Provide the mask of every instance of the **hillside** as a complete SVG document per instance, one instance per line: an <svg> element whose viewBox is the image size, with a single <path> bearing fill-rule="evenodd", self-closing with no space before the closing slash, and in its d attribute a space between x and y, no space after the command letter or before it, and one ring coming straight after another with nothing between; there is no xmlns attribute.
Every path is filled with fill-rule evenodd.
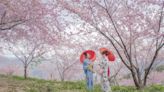
<svg viewBox="0 0 164 92"><path fill-rule="evenodd" d="M22 77L14 76L10 76L0 75L0 92L88 92L85 89L85 82L64 82L50 81L42 80L38 79L30 78L26 80L25 81ZM112 87L113 92L143 92L143 91L137 91L133 88L135 87L124 87L120 86L122 87ZM164 92L164 86L162 85L154 85L150 87L147 87L144 91L145 92ZM101 92L99 84L98 86L97 84L93 92Z"/></svg>
<svg viewBox="0 0 164 92"><path fill-rule="evenodd" d="M85 87L83 86L85 86L84 82L64 82L50 81L42 80L38 79L30 78L26 80L25 81L22 77L14 76L10 77L8 76L0 75L0 92L85 92ZM98 89L100 88L96 89L96 90L100 90Z"/></svg>

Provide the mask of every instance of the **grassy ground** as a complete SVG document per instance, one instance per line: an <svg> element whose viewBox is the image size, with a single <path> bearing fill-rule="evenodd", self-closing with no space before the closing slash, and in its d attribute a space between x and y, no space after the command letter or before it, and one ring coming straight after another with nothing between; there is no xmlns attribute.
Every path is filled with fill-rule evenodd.
<svg viewBox="0 0 164 92"><path fill-rule="evenodd" d="M85 82L64 82L50 81L42 80L31 78L25 80L21 77L15 76L10 77L8 76L0 75L0 92L87 92L85 86ZM149 87L148 87L143 90L138 91L133 87L129 87L125 86L117 87L119 86L112 87L113 92L164 92L164 85L153 85ZM101 92L100 87L99 85L95 85L94 90L94 92Z"/></svg>

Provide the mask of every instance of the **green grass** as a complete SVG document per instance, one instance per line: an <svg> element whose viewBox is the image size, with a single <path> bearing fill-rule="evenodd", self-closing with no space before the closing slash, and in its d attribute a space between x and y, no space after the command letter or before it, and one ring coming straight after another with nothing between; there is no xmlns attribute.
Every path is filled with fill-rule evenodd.
<svg viewBox="0 0 164 92"><path fill-rule="evenodd" d="M50 81L39 79L33 78L29 78L25 80L23 77L14 76L8 77L9 76L0 75L0 90L1 88L2 90L1 85L4 85L3 89L4 88L6 87L8 89L4 91L0 91L1 92L87 92L86 89L85 83L84 81L72 82L68 81L64 82L56 81ZM113 92L164 92L164 85L153 85L146 88L142 90L136 90L135 87L129 86L113 86L112 89ZM94 91L92 92L101 92L101 90L100 85L95 85L94 87ZM4 84L1 84L1 81L4 82ZM5 86L5 82L8 84Z"/></svg>

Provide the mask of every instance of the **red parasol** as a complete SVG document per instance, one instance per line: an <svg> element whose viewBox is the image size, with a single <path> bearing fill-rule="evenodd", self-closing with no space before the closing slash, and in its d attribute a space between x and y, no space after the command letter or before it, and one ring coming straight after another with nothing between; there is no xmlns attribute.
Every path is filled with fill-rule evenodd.
<svg viewBox="0 0 164 92"><path fill-rule="evenodd" d="M109 61L115 61L115 57L113 53L109 50L106 48L101 48L99 49L101 54L102 53L105 51L108 51L108 56L107 57Z"/></svg>
<svg viewBox="0 0 164 92"><path fill-rule="evenodd" d="M101 48L99 49L100 53L104 53L102 52L107 51L109 50L106 48Z"/></svg>
<svg viewBox="0 0 164 92"><path fill-rule="evenodd" d="M108 51L108 56L107 56L109 61L115 61L115 57L114 54L110 51Z"/></svg>
<svg viewBox="0 0 164 92"><path fill-rule="evenodd" d="M90 59L93 63L95 61L96 57L96 55L94 51L92 50L87 50L83 52L80 57L80 61L82 64L85 58L84 53L86 53L90 55Z"/></svg>

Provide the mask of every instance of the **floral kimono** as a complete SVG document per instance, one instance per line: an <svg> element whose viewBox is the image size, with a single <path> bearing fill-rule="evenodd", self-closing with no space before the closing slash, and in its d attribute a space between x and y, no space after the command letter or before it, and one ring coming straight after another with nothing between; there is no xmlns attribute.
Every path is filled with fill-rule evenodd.
<svg viewBox="0 0 164 92"><path fill-rule="evenodd" d="M101 86L102 92L112 92L111 89L111 87L110 87L108 79L109 69L108 61L104 58L103 59L100 63L101 64L99 64L102 71L101 78Z"/></svg>
<svg viewBox="0 0 164 92"><path fill-rule="evenodd" d="M85 59L83 63L83 66L84 72L86 76L87 85L87 89L91 91L92 89L93 91L93 73L91 69L92 68L91 63L92 62L88 59Z"/></svg>

